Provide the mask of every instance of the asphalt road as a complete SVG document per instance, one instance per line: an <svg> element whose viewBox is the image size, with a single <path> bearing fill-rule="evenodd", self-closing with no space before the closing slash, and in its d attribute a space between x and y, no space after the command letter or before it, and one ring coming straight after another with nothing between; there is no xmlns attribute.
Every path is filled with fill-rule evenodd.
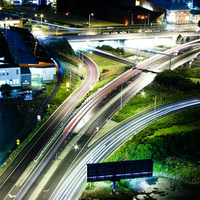
<svg viewBox="0 0 200 200"><path fill-rule="evenodd" d="M73 166L68 170L64 176L63 181L59 186L59 187L52 197L52 200L67 200L71 199L73 200L77 199L86 185L87 184L86 179L86 163L95 163L99 162L103 159L108 156L128 139L154 121L164 117L180 110L195 106L200 105L200 100L196 99L192 99L174 103L170 104L156 109L156 112L152 111L138 117L122 124L116 127L101 138L97 141L90 147L85 147L89 150L84 152L84 154L79 156L73 164ZM77 153L73 148L72 152Z"/></svg>
<svg viewBox="0 0 200 200"><path fill-rule="evenodd" d="M85 118L84 121L86 124L88 121L92 121L92 119L111 99L118 94L121 90L122 84L125 89L125 82L129 82L130 80L134 82L134 80L139 82L136 84L132 84L134 85L127 93L123 95L122 100L123 98L123 103L127 101L136 93L144 87L149 83L144 81L149 75L151 81L155 74L148 72L150 71L144 71L148 73L142 73L142 70L135 69L135 71L133 70L120 78L122 79L117 81L118 83L114 83L105 89L106 91L102 91L97 97L92 100L84 112L80 116L77 120L76 126L83 121L83 117ZM74 160L76 155L73 152L68 154L64 161L62 162L66 164L61 164L47 184L43 190L49 192L43 192L39 195L38 199L49 199L52 192L55 188L57 184L55 180L59 181L59 179L61 180L66 170L70 167L70 163ZM93 135L97 126L101 126L110 115L118 109L121 104L121 96L101 115L88 127L90 127L78 142L80 144L84 145L88 141L89 137ZM155 63L155 57L148 62L142 66L139 66L140 69L151 68L155 68L154 61ZM168 62L164 67L168 67L169 61L169 58L165 58L167 57L158 55L156 61ZM31 195L27 192L26 199ZM40 178L35 185L39 184ZM31 191L34 191L33 187Z"/></svg>
<svg viewBox="0 0 200 200"><path fill-rule="evenodd" d="M41 128L28 144L26 145L4 172L0 178L0 189L1 199L6 199L6 197L9 199L8 195L11 190L13 190L16 183L19 178L34 158L40 150L49 139L55 132L56 130L60 128L61 124L72 112L78 103L87 93L90 89L91 85L95 85L95 84L98 79L99 74L98 69L94 63L88 58L84 57L84 61L86 65L87 71L87 76L84 81L80 88L75 91L57 110L53 113L49 119Z"/></svg>

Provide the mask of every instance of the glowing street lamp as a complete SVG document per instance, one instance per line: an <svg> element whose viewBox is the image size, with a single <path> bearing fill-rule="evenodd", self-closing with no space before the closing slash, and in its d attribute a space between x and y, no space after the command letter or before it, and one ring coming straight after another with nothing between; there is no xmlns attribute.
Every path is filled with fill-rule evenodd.
<svg viewBox="0 0 200 200"><path fill-rule="evenodd" d="M91 156L91 164L92 162L92 151L91 150L80 147L76 144L74 146L75 151L76 150L80 149L90 152Z"/></svg>
<svg viewBox="0 0 200 200"><path fill-rule="evenodd" d="M44 15L42 14L40 15L41 19L41 30L42 28L42 19Z"/></svg>
<svg viewBox="0 0 200 200"><path fill-rule="evenodd" d="M94 13L89 13L89 27L91 27L90 20L91 22L91 16L94 16Z"/></svg>
<svg viewBox="0 0 200 200"><path fill-rule="evenodd" d="M66 85L67 89L66 91L68 91L70 87L70 85L67 81Z"/></svg>
<svg viewBox="0 0 200 200"><path fill-rule="evenodd" d="M90 51L90 56L92 59L92 53L94 52Z"/></svg>
<svg viewBox="0 0 200 200"><path fill-rule="evenodd" d="M79 147L76 143L76 145L74 145L74 148L75 150L82 149L86 151L90 152L91 160L91 164L92 162L92 151L88 149L83 148ZM91 181L90 183L90 189L91 187Z"/></svg>

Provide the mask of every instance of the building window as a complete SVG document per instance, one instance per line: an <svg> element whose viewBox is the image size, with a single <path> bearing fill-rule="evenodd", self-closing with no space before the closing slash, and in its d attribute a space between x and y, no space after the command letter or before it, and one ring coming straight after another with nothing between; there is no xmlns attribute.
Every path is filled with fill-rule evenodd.
<svg viewBox="0 0 200 200"><path fill-rule="evenodd" d="M136 6L140 6L140 1L138 0L136 0L135 5Z"/></svg>
<svg viewBox="0 0 200 200"><path fill-rule="evenodd" d="M6 75L9 75L9 72L7 70Z"/></svg>
<svg viewBox="0 0 200 200"><path fill-rule="evenodd" d="M16 70L16 75L18 75L19 74L19 70Z"/></svg>
<svg viewBox="0 0 200 200"><path fill-rule="evenodd" d="M9 84L9 80L7 80L7 84Z"/></svg>
<svg viewBox="0 0 200 200"><path fill-rule="evenodd" d="M13 80L13 84L17 83L16 82L14 78Z"/></svg>
<svg viewBox="0 0 200 200"><path fill-rule="evenodd" d="M1 75L1 70L0 72L0 77Z"/></svg>
<svg viewBox="0 0 200 200"><path fill-rule="evenodd" d="M10 79L10 84L13 84L12 79Z"/></svg>
<svg viewBox="0 0 200 200"><path fill-rule="evenodd" d="M5 71L2 71L2 76L5 76Z"/></svg>
<svg viewBox="0 0 200 200"><path fill-rule="evenodd" d="M17 81L17 84L19 84L19 79L15 80Z"/></svg>

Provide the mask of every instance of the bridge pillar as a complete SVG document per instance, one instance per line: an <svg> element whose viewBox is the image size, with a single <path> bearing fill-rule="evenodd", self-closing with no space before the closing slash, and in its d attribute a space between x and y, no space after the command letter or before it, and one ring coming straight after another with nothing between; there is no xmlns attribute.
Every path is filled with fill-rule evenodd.
<svg viewBox="0 0 200 200"><path fill-rule="evenodd" d="M191 60L186 63L185 64L187 68L191 68L192 64L192 62L195 60L193 59Z"/></svg>

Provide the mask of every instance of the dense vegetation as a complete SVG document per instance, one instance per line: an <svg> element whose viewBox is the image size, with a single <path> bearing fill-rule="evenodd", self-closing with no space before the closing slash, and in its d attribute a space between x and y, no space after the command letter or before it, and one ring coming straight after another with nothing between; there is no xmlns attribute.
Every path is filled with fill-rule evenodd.
<svg viewBox="0 0 200 200"><path fill-rule="evenodd" d="M198 183L200 180L200 168L199 164L200 152L200 107L196 107L189 110L183 111L157 121L146 128L139 133L135 135L115 152L108 160L109 161L138 160L136 159L147 159L151 158L154 159L154 172L160 172L170 174L177 174L181 175L181 179L185 181Z"/></svg>
<svg viewBox="0 0 200 200"><path fill-rule="evenodd" d="M156 96L156 104L157 106L163 103L164 103L181 99L188 98L195 96L198 96L200 93L200 85L197 81L196 83L192 81L190 74L193 74L193 68L187 68L183 67L183 68L175 70L175 71L170 70L166 70L160 73L158 73L153 82L143 89L143 91L147 94L144 96L142 96L141 93L136 94L128 103L113 116L113 120L117 122L119 122L131 116L140 112L146 108L149 108L155 105L155 94ZM197 74L197 79L199 79L200 77L200 73ZM186 74L187 76L184 75Z"/></svg>
<svg viewBox="0 0 200 200"><path fill-rule="evenodd" d="M51 40L46 40L42 41L42 43L51 55L53 55L53 57L59 58L66 62L67 63L69 63L77 67L78 67L79 63L79 61L78 61L74 51L66 39L49 39Z"/></svg>
<svg viewBox="0 0 200 200"><path fill-rule="evenodd" d="M103 160L107 162L143 159L147 159L152 158L154 161L154 175L169 177L189 183L199 183L200 181L200 130L200 107L196 107L166 117L150 125L134 136L123 145L106 160ZM173 71L167 70L162 72L157 75L152 83L143 89L146 93L145 97L142 97L141 93L138 94L120 110L114 115L113 119L118 122L123 120L130 116L140 112L145 108L151 107L155 105L155 93L157 98L157 105L163 103L171 101L195 96L199 96L200 88L198 81L200 78L199 68L195 67L190 68L182 67ZM117 191L119 191L119 196L108 196L111 192L112 184L107 189L101 189L107 198L103 197L98 192L92 191L87 191L83 193L80 199L117 199L122 193L124 199L131 199L136 193L131 186L129 180L122 180L116 184ZM195 83L192 78L195 78Z"/></svg>
<svg viewBox="0 0 200 200"><path fill-rule="evenodd" d="M99 45L97 48L97 49L101 49L101 50L114 52L124 55L124 53L125 53L123 48L118 48L120 47L114 48L108 45L104 45L100 47Z"/></svg>

